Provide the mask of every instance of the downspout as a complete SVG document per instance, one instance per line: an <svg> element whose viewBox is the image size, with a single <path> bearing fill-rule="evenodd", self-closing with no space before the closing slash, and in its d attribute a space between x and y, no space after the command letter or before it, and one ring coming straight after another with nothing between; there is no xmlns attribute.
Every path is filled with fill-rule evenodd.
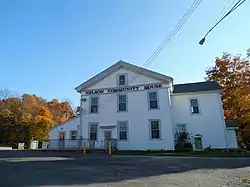
<svg viewBox="0 0 250 187"><path fill-rule="evenodd" d="M227 152L229 150L228 146L227 137L226 126L224 116L223 105L222 104L220 92L218 92L218 97L220 105L220 108L222 121L224 133L226 146Z"/></svg>
<svg viewBox="0 0 250 187"><path fill-rule="evenodd" d="M83 108L82 107L83 97L81 93L80 106L80 118L79 133L79 149L83 148L82 144L83 138L82 132L83 120Z"/></svg>
<svg viewBox="0 0 250 187"><path fill-rule="evenodd" d="M171 86L167 89L168 91L169 97L169 101L170 115L172 124L172 128L173 142L173 152L175 149L175 132L174 125L173 117L173 113L172 109L173 111L172 106L173 106L172 102L172 98L171 91L172 93L173 91L173 83L171 83ZM172 91L171 90L172 87Z"/></svg>

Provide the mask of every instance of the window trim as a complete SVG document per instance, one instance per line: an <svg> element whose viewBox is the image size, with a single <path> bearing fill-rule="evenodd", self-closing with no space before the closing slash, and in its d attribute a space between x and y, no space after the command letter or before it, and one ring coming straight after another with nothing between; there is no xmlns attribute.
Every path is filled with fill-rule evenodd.
<svg viewBox="0 0 250 187"><path fill-rule="evenodd" d="M97 122L89 122L88 125L88 140L93 141L98 141L99 140L99 136L98 138L99 135L99 131L98 129L99 127L99 123ZM90 140L90 133L91 127L90 129L91 125L97 125L96 138L96 140Z"/></svg>
<svg viewBox="0 0 250 187"><path fill-rule="evenodd" d="M116 83L117 87L123 86L127 86L128 84L128 77L127 73L120 73L122 74L117 74L116 79L117 79ZM119 80L120 76L123 76L124 74L125 78L125 85L120 85L119 83L121 82L119 81L120 79Z"/></svg>
<svg viewBox="0 0 250 187"><path fill-rule="evenodd" d="M159 119L151 119L147 120L149 121L149 139L152 140L162 140L162 135L161 120ZM153 121L158 121L159 125L159 138L152 138L152 134L151 123Z"/></svg>
<svg viewBox="0 0 250 187"><path fill-rule="evenodd" d="M117 121L117 133L118 141L128 141L129 139L129 122L127 121ZM126 123L127 129L127 139L126 140L122 139L124 140L120 140L120 124L122 123Z"/></svg>
<svg viewBox="0 0 250 187"><path fill-rule="evenodd" d="M127 94L117 94L117 112L127 112L128 110L128 95ZM126 110L122 111L123 110L119 110L119 103L120 105L119 100L119 96L124 96L125 95L126 97Z"/></svg>
<svg viewBox="0 0 250 187"><path fill-rule="evenodd" d="M160 109L159 100L159 92L156 90L151 90L147 92L147 96L148 106L148 110L159 110ZM157 108L150 108L150 96L149 98L150 93L154 93L155 92L156 93L157 101Z"/></svg>
<svg viewBox="0 0 250 187"><path fill-rule="evenodd" d="M189 100L189 105L190 115L201 115L200 101L201 100L197 97L190 97ZM198 107L199 113L192 113L192 109L191 102L192 99L197 99L198 105Z"/></svg>
<svg viewBox="0 0 250 187"><path fill-rule="evenodd" d="M77 130L70 130L69 133L69 139L72 140L77 140L77 135ZM76 132L76 137L75 135L76 138L74 139L72 139L72 132Z"/></svg>
<svg viewBox="0 0 250 187"><path fill-rule="evenodd" d="M89 96L89 114L99 114L99 96L97 95L91 95L93 96ZM92 98L96 98L95 97L97 98L97 112L96 113L92 113L91 110L92 102L91 104Z"/></svg>

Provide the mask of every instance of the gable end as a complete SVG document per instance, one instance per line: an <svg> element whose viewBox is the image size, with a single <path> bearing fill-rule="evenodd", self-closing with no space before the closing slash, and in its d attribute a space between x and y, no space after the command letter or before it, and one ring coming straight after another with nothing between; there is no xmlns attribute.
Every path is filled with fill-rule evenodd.
<svg viewBox="0 0 250 187"><path fill-rule="evenodd" d="M103 71L75 88L76 91L80 93L82 90L86 90L87 88L91 86L108 76L113 73L119 69L124 68L134 72L137 74L140 74L146 76L151 77L158 80L170 82L172 83L173 82L173 78L170 77L153 71L143 68L134 65L120 60L121 61L119 61Z"/></svg>

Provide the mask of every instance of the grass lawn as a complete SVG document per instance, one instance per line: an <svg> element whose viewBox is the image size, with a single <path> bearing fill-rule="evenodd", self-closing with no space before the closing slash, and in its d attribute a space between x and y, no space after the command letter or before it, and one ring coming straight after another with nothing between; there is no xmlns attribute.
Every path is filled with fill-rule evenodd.
<svg viewBox="0 0 250 187"><path fill-rule="evenodd" d="M221 152L217 151L211 152L198 151L186 152L168 152L146 151L117 151L112 154L117 155L132 155L151 156L180 156L205 157L250 157L250 152L244 153L245 152L238 153L240 152Z"/></svg>

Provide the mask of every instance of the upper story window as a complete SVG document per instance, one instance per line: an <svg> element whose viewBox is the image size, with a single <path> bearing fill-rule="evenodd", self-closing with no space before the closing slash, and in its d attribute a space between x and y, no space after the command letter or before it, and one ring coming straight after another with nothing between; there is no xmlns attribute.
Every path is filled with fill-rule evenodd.
<svg viewBox="0 0 250 187"><path fill-rule="evenodd" d="M126 74L121 74L123 75L118 75L118 86L123 86L127 85L127 78Z"/></svg>
<svg viewBox="0 0 250 187"><path fill-rule="evenodd" d="M148 92L149 105L149 109L157 109L158 107L158 99L157 92Z"/></svg>
<svg viewBox="0 0 250 187"><path fill-rule="evenodd" d="M118 95L118 111L127 111L127 95Z"/></svg>
<svg viewBox="0 0 250 187"><path fill-rule="evenodd" d="M150 138L153 139L160 139L161 137L161 133L160 120L150 120Z"/></svg>
<svg viewBox="0 0 250 187"><path fill-rule="evenodd" d="M98 113L98 97L91 97L90 100L90 113Z"/></svg>
<svg viewBox="0 0 250 187"><path fill-rule="evenodd" d="M73 130L75 131L70 131L70 140L76 140L77 138L77 131Z"/></svg>
<svg viewBox="0 0 250 187"><path fill-rule="evenodd" d="M190 103L191 111L192 114L199 114L200 112L198 99L190 99Z"/></svg>

